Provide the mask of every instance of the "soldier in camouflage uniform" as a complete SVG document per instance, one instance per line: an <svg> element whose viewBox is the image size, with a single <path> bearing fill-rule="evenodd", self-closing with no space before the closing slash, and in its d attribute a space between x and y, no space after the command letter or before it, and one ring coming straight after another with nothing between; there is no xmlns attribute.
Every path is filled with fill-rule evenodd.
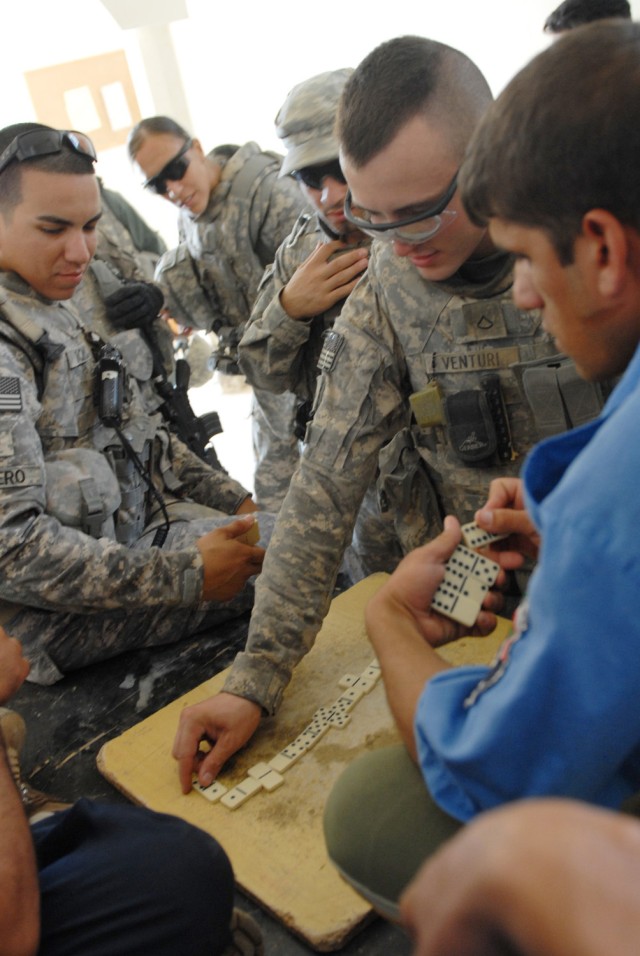
<svg viewBox="0 0 640 956"><path fill-rule="evenodd" d="M93 168L94 151L88 139L34 124L22 124L0 131L0 516L0 614L9 632L20 640L32 667L30 679L51 684L67 671L135 647L165 644L207 630L252 606L252 577L260 568L264 552L240 539L250 531L254 504L242 485L206 465L168 432L160 416L149 411L141 395L145 369L135 366L129 375L121 355L84 323L70 300L83 279L95 248L100 199ZM264 540L268 537L271 515L260 515ZM229 515L248 515L230 523Z"/></svg>
<svg viewBox="0 0 640 956"><path fill-rule="evenodd" d="M105 187L98 177L102 206L102 215L97 225L98 239L96 254L99 258L110 263L124 279L143 281L153 280L158 259L166 250L166 245L157 233L153 232L147 224L132 206L119 194Z"/></svg>
<svg viewBox="0 0 640 956"><path fill-rule="evenodd" d="M352 69L344 69L318 75L293 87L276 118L276 130L287 150L280 174L294 176L308 203L316 212L302 214L263 277L252 313L239 345L239 363L250 384L279 393L288 388L297 397L297 436L303 440L316 388L319 358L325 332L330 329L367 265L370 239L344 219L344 203L347 187L338 159L339 147L333 131L340 95ZM375 571L392 571L402 556L392 523L380 515L375 484L371 483L359 512L351 547L346 551L344 568L354 582Z"/></svg>
<svg viewBox="0 0 640 956"><path fill-rule="evenodd" d="M382 239L373 243L368 269L327 336L320 359L321 375L304 453L280 513L257 592L246 650L237 656L222 693L183 712L174 745L183 789L189 789L199 741L205 736L217 742L198 770L201 782L207 782L256 728L262 714L276 711L294 666L311 647L331 600L332 587L363 496L381 460L380 505L388 509L406 551L432 538L448 512L468 522L485 500L491 478L517 472L523 455L546 428L567 428L569 411L579 420L593 394L575 387L576 377L542 328L539 314L520 311L511 301L512 259L494 248L487 232L471 224L456 192L456 174L473 130L492 97L483 75L465 55L434 41L407 36L380 46L361 63L345 86L338 117L341 161L350 189L345 207L356 224Z"/></svg>
<svg viewBox="0 0 640 956"><path fill-rule="evenodd" d="M236 346L251 310L265 266L272 262L277 248L289 233L305 203L293 181L278 177L281 157L262 151L253 141L240 146L221 146L205 155L200 143L168 117L153 117L141 121L129 135L129 153L146 178L146 185L179 206L180 246L162 256L155 276L165 290L166 303L171 315L188 326L215 332L219 340L218 369L237 372ZM279 395L259 388L254 390L253 437L256 459L255 490L258 506L277 512L298 461L298 444L294 434L295 398L289 391Z"/></svg>

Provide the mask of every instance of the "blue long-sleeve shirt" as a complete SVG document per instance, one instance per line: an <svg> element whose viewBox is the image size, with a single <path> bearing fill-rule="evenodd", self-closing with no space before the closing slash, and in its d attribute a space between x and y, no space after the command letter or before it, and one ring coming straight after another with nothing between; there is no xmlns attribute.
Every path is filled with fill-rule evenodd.
<svg viewBox="0 0 640 956"><path fill-rule="evenodd" d="M440 673L426 684L416 714L415 730L421 767L430 792L445 811L462 821L506 801L529 796L564 795L612 808L640 787L640 347L598 419L580 428L542 442L530 454L523 473L527 509L542 537L539 561L516 619L515 635L506 643L493 667L465 667Z"/></svg>

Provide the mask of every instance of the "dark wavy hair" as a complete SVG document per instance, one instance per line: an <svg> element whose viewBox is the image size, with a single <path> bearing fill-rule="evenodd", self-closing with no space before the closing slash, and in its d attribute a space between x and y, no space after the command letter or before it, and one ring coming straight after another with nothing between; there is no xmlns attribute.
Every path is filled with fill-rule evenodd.
<svg viewBox="0 0 640 956"><path fill-rule="evenodd" d="M472 139L458 179L465 208L473 223L484 225L493 217L546 231L563 265L573 261L573 247L586 211L601 207L640 232L640 125L634 118L640 115L640 24L619 20L605 20L566 33L516 75L489 110Z"/></svg>

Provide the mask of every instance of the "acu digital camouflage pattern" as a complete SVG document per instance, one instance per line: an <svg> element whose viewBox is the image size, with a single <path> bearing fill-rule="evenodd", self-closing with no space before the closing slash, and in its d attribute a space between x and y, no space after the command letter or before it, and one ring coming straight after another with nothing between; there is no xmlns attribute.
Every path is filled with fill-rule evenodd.
<svg viewBox="0 0 640 956"><path fill-rule="evenodd" d="M345 85L353 69L345 68L316 75L294 86L288 94L275 119L276 133L287 151L279 174L283 176L310 166L322 164L336 159L339 155L339 145L334 130L339 101Z"/></svg>
<svg viewBox="0 0 640 956"><path fill-rule="evenodd" d="M333 329L340 336L319 380L314 419L308 428L306 448L282 509L258 585L246 651L237 657L224 689L259 702L270 713L276 709L294 666L310 648L330 603L333 584L361 501L381 461L380 492L406 552L439 532L444 514L452 513L465 523L485 501L489 483L496 476L518 473L524 455L538 437L520 382L521 368L554 355L553 340L542 330L539 314L521 312L512 303L510 262L504 257L493 260L493 279L466 282L454 276L448 283L426 283L408 261L395 256L390 245L374 243L368 271L350 296ZM453 454L447 423L418 429L412 416L409 398L437 381L443 402L452 395L480 388L481 375L490 370L499 376L516 458L509 462L494 460L479 467L466 466Z"/></svg>
<svg viewBox="0 0 640 956"><path fill-rule="evenodd" d="M194 542L203 532L229 523L229 517L247 496L246 489L223 473L213 470L168 434L159 415L148 412L133 374L128 380L122 430L152 474L176 522L163 549L151 548L153 527L160 523L155 503L127 460L115 431L99 422L94 402L95 360L84 328L72 303L43 301L15 274L0 272L0 594L3 623L21 642L33 668L29 679L48 684L59 678L64 670L117 654L129 647L172 641L248 608L252 599L251 585L228 605L201 604L203 564ZM112 479L101 489L99 468L90 468L95 485L88 500L107 506L96 536L81 529L89 516L66 513L70 500L64 487L79 462L70 461L64 469L64 451L80 448L101 455L118 482L119 503L115 514L106 514L114 504ZM29 330L28 342L36 341L45 332L51 349L45 372L39 371L25 348L11 340L16 328ZM48 511L47 502L57 501L58 518ZM62 484L59 489L48 483L48 476ZM266 537L269 531L269 516L264 516ZM193 508L197 509L196 521L189 518Z"/></svg>
<svg viewBox="0 0 640 956"><path fill-rule="evenodd" d="M346 300L341 301L325 312L305 321L298 321L289 317L280 302L280 292L320 242L335 239L323 225L316 214L302 214L291 234L278 250L274 262L265 272L251 316L239 345L240 366L251 384L277 393L287 389L294 393L298 403L312 402L315 393L318 374L318 362L325 332L332 327ZM345 567L353 583L376 571L393 571L403 554L391 519L380 514L373 485L359 510L352 543L345 556ZM369 241L357 245L371 245Z"/></svg>
<svg viewBox="0 0 640 956"><path fill-rule="evenodd" d="M320 242L338 238L330 235L322 228L316 214L302 213L290 234L277 251L273 262L265 271L252 312L239 344L239 361L242 370L252 385L275 392L292 391L299 401L313 401L318 373L317 365L322 346L324 332L332 327L344 304L343 300L324 313L313 317L311 321L300 321L290 318L281 304L280 293L298 269L314 251Z"/></svg>
<svg viewBox="0 0 640 956"><path fill-rule="evenodd" d="M157 250L140 250L136 245L130 231L109 205L109 201L113 202L113 196L118 202L118 208L126 213L128 205L122 198L106 189L98 179L102 204L102 215L98 221L96 229L98 240L96 255L103 260L110 263L119 274L125 279L140 281L152 281L158 259L162 252L163 242L154 234ZM151 231L130 206L130 215L135 215L151 235Z"/></svg>
<svg viewBox="0 0 640 956"><path fill-rule="evenodd" d="M123 280L113 270L110 264L95 256L73 297L73 302L85 325L104 339L110 341L117 337L116 345L125 353L128 370L140 383L145 401L149 410L155 411L162 402L152 382L154 358L150 346L152 341L166 375L171 379L174 373L173 336L165 320L159 315L147 334L138 329L119 330L108 320L105 299L123 285Z"/></svg>
<svg viewBox="0 0 640 956"><path fill-rule="evenodd" d="M265 266L271 263L279 246L289 233L305 203L296 183L286 178L279 180L280 158L273 154L262 153L256 143L246 143L228 159L214 150L208 155L214 162L224 165L221 181L213 191L207 209L194 220L184 209L180 214L181 245L162 256L155 274L165 293L166 303L172 316L185 325L209 331L227 327L241 329L248 320ZM278 510L299 457L297 443L294 437L295 400L291 394L276 395L254 389L253 436L256 459L255 487L256 499L263 509Z"/></svg>

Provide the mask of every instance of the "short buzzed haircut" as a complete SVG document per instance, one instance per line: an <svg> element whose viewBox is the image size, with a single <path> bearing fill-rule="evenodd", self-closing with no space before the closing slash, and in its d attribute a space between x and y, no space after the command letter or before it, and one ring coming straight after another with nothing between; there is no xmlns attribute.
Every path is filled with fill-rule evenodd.
<svg viewBox="0 0 640 956"><path fill-rule="evenodd" d="M631 10L628 0L565 0L546 18L543 31L554 34L560 33L597 20L611 18L620 18L631 19Z"/></svg>
<svg viewBox="0 0 640 956"><path fill-rule="evenodd" d="M363 167L392 141L404 125L422 112L447 132L454 152L461 159L473 131L492 99L491 91L481 71L466 55L444 44L423 37L405 36L385 42L372 51L358 66L347 82L339 106L336 129L342 151L356 167Z"/></svg>
<svg viewBox="0 0 640 956"><path fill-rule="evenodd" d="M605 20L566 33L516 75L486 114L472 140L458 179L465 210L476 225L484 225L493 218L545 231L563 265L573 261L575 240L582 228L583 217L590 209L603 208L640 233L640 124L633 119L640 114L640 24L621 20Z"/></svg>
<svg viewBox="0 0 640 956"><path fill-rule="evenodd" d="M0 209L6 215L22 201L21 183L22 171L25 168L36 168L45 172L75 175L95 175L95 169L92 160L70 148L62 148L59 152L12 162L0 173ZM8 126L0 130L0 156L20 134L38 130L53 130L53 128L39 123L26 122Z"/></svg>

